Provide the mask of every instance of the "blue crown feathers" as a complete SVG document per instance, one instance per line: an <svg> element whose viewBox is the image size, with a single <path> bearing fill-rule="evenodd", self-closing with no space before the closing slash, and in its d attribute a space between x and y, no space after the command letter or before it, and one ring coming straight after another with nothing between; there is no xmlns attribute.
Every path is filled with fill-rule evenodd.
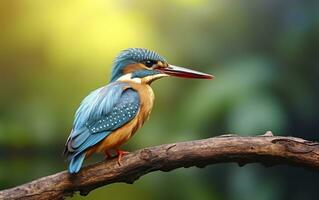
<svg viewBox="0 0 319 200"><path fill-rule="evenodd" d="M150 60L152 60L166 62L165 58L161 56L155 52L144 48L129 48L120 52L119 54L114 61L113 66L112 74L110 83L118 79L119 77L123 75L122 71L124 67L130 64L139 63L143 61Z"/></svg>

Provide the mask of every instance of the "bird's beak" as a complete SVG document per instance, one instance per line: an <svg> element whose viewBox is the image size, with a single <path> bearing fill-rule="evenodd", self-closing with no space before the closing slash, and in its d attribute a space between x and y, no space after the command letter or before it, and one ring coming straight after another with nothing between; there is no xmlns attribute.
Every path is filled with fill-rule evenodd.
<svg viewBox="0 0 319 200"><path fill-rule="evenodd" d="M157 69L164 73L168 75L185 78L203 79L212 79L215 77L212 75L204 73L189 69L172 65L168 65L168 67Z"/></svg>

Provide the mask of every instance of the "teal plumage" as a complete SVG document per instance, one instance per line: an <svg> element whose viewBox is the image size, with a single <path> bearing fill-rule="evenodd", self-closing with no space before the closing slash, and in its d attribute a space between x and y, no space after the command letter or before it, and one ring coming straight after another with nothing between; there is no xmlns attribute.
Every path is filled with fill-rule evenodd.
<svg viewBox="0 0 319 200"><path fill-rule="evenodd" d="M85 156L85 150L93 146L105 138L113 131L125 124L129 121L134 118L139 108L139 97L135 90L130 89L128 83L115 82L98 89L90 93L82 102L76 113L74 125L70 135L67 141L67 145L66 152L70 160L69 171L71 173L76 173L80 168Z"/></svg>

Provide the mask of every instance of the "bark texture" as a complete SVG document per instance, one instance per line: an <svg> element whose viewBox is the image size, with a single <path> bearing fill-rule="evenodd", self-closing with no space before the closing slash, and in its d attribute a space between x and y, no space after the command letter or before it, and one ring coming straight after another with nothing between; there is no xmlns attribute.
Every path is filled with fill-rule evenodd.
<svg viewBox="0 0 319 200"><path fill-rule="evenodd" d="M71 175L65 171L38 179L33 181L13 188L0 191L0 199L35 199L45 200L62 199L67 196L71 196L75 192L79 191L81 195L86 195L91 191L99 187L117 182L123 182L131 184L140 177L150 172L159 170L165 172L182 167L190 167L194 166L202 168L210 164L230 162L235 162L242 166L248 163L260 163L266 166L271 166L279 164L284 164L303 167L315 170L319 170L319 143L298 138L290 137L273 136L271 132L268 132L261 136L244 137L235 135L226 135L200 140L175 143L146 148L134 152L127 155L122 158L122 166L118 165L116 159L112 159L85 167L77 175Z"/></svg>

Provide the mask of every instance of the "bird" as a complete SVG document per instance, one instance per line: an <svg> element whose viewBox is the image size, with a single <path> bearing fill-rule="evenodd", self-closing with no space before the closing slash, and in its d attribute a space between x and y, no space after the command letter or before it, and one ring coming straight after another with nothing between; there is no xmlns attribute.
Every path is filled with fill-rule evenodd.
<svg viewBox="0 0 319 200"><path fill-rule="evenodd" d="M107 159L112 157L112 152L116 153L118 165L121 165L121 158L128 153L119 148L130 139L149 117L154 103L154 93L150 85L154 81L162 78L171 76L187 78L208 79L215 78L212 75L189 69L169 64L166 59L154 51L143 48L128 48L120 52L114 60L113 65L110 82L108 84L97 89L88 94L82 101L75 114L72 130L66 142L64 150L64 154L68 159L69 163L68 170L71 175L79 172L85 159L95 153L103 153Z"/></svg>

